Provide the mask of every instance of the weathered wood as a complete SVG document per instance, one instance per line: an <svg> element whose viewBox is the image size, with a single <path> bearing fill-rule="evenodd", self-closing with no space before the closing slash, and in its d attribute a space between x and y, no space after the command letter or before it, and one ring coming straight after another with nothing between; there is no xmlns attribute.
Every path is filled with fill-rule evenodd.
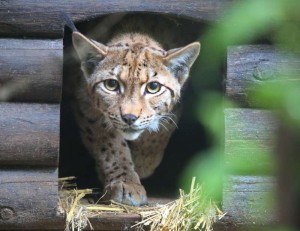
<svg viewBox="0 0 300 231"><path fill-rule="evenodd" d="M62 81L63 51L63 43L62 39L56 40L38 40L16 39L0 39L0 101L38 102L48 102L55 103L60 102L61 95Z"/></svg>
<svg viewBox="0 0 300 231"><path fill-rule="evenodd" d="M188 0L184 1L178 0L171 0L134 1L112 0L108 1L104 0L91 0L81 1L77 0L67 1L54 0L50 1L44 0L40 1L34 0L15 0L11 1L1 1L0 8L1 15L0 18L0 36L28 36L51 37L62 37L63 31L61 12L66 12L70 14L74 20L79 21L95 18L99 16L112 13L139 12L150 12L179 15L177 16L192 18L196 20L201 20L210 21L215 20L218 14L230 0Z"/></svg>
<svg viewBox="0 0 300 231"><path fill-rule="evenodd" d="M277 212L275 206L276 181L273 177L261 176L229 176L227 181L226 179L224 183L223 200L223 211L227 213L229 219L231 224L233 223L237 226L248 226L255 225L259 226L264 225L275 225L278 219L277 217Z"/></svg>
<svg viewBox="0 0 300 231"><path fill-rule="evenodd" d="M227 65L226 88L226 95L240 105L246 107L252 107L257 105L256 101L248 95L254 94L257 87L263 84L270 84L273 82L281 80L290 81L300 81L300 55L277 50L273 47L268 45L248 45L246 46L234 46L228 48Z"/></svg>
<svg viewBox="0 0 300 231"><path fill-rule="evenodd" d="M274 167L274 156L271 155L274 151L277 126L277 120L274 113L272 111L256 109L226 108L224 112L225 116L225 165L231 173L246 174L270 174Z"/></svg>
<svg viewBox="0 0 300 231"><path fill-rule="evenodd" d="M32 229L41 230L46 227L50 229L59 225L63 228L63 219L59 215L57 210L58 202L58 180L57 182L58 173L58 169L0 169L0 230L14 230L19 229L23 230L27 229L34 230Z"/></svg>
<svg viewBox="0 0 300 231"><path fill-rule="evenodd" d="M16 166L20 165L37 166L57 166L58 162L60 118L60 106L58 105L39 104L17 103L0 103L0 166Z"/></svg>
<svg viewBox="0 0 300 231"><path fill-rule="evenodd" d="M274 164L276 137L278 130L278 121L275 112L268 110L240 108L227 108L224 110L225 120L225 166L229 172L236 175L232 175L224 182L223 197L223 211L228 214L224 221L217 224L220 230L260 230L261 227L275 225L278 220L277 215L277 209L271 205L276 204L275 197L277 184L274 176L265 176L274 174Z"/></svg>

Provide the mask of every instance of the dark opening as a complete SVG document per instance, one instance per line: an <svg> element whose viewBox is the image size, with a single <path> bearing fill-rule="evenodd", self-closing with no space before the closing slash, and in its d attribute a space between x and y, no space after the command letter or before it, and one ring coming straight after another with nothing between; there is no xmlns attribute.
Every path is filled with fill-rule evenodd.
<svg viewBox="0 0 300 231"><path fill-rule="evenodd" d="M141 181L147 191L148 196L160 196L173 197L178 193L179 179L183 171L188 163L196 153L209 147L209 142L204 130L197 117L197 100L201 95L201 91L205 89L216 89L221 90L221 81L207 81L208 76L199 76L199 71L201 68L201 51L200 57L193 66L188 84L181 100L183 103L183 112L177 129L173 135L166 151L162 162L156 170L154 174L147 179ZM69 93L72 89L72 77L69 71L69 61L66 57L67 50L71 48L71 32L66 28L64 39L64 71L63 94L61 112L61 136L60 159L60 168L59 173L60 177L73 176L77 176L77 184L79 188L101 188L101 185L97 178L93 160L87 152L81 142L75 119L72 111L71 104L72 99ZM112 33L116 25L127 15L115 14L75 24L79 31L88 37L97 40L96 36L99 32L103 34L101 43L107 43L107 36ZM201 40L201 35L207 26L203 23L197 22L188 19L184 19L171 16L167 16L176 21L178 28L187 40L182 42L182 46L191 42ZM166 16L152 14L143 14L151 19L156 20Z"/></svg>

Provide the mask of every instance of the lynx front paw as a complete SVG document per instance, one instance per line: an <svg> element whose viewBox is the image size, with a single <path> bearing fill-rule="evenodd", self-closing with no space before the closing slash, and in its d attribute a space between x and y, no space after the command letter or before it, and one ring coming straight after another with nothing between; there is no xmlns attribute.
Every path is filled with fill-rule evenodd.
<svg viewBox="0 0 300 231"><path fill-rule="evenodd" d="M146 204L147 204L147 199L146 192L143 186L140 184L135 183L131 182L116 181L111 183L105 187L105 193L104 200L113 200L117 202L123 203L128 205L139 206Z"/></svg>

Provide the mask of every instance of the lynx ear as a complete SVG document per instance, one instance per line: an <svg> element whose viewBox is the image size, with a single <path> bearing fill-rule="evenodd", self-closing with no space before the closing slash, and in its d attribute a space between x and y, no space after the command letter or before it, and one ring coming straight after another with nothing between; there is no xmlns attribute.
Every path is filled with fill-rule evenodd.
<svg viewBox="0 0 300 231"><path fill-rule="evenodd" d="M86 37L80 33L78 32L73 32L72 36L73 44L74 47L82 63L82 67L86 74L90 75L101 60L104 59L107 54L108 50L108 48L104 45L93 40L91 40Z"/></svg>
<svg viewBox="0 0 300 231"><path fill-rule="evenodd" d="M191 67L198 56L200 51L200 44L199 42L195 42L181 48L172 49L167 52L167 56L165 58L166 65L178 80L181 85L183 85L187 78Z"/></svg>

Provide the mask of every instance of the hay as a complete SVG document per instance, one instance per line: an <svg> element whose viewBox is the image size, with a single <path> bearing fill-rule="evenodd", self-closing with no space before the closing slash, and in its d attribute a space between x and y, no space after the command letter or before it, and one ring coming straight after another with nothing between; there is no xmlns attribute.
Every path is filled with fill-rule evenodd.
<svg viewBox="0 0 300 231"><path fill-rule="evenodd" d="M110 205L97 204L91 204L83 203L82 198L94 191L90 189L78 190L69 181L75 178L65 178L60 180L61 185L60 196L60 206L66 215L66 226L65 230L79 231L83 230L88 225L92 230L93 228L89 220L90 217L100 216L104 213L131 213L140 215L141 221L131 227L141 231L147 226L147 230L154 231L160 230L161 231L186 231L190 230L211 231L213 223L222 218L224 215L218 208L215 203L204 197L201 186L195 183L195 177L192 181L190 192L187 194L182 190L180 190L180 197L176 200L170 202L166 204L158 204L152 207L147 206L139 207L129 206L112 201Z"/></svg>

